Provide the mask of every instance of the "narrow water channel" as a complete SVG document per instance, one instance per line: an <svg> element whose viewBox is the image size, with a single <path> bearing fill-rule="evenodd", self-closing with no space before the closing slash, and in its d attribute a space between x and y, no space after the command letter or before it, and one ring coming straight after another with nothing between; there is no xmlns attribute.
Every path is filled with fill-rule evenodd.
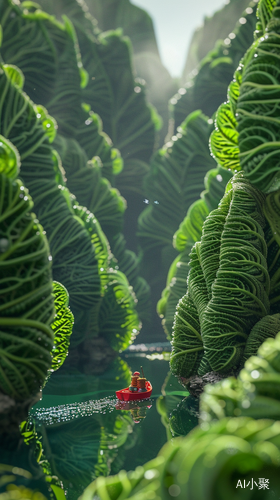
<svg viewBox="0 0 280 500"><path fill-rule="evenodd" d="M57 477L57 484L63 487L67 500L77 500L83 491L93 479L101 475L117 474L122 469L131 470L154 458L166 441L172 437L172 430L170 426L170 415L175 412L181 402L188 394L169 373L168 353L165 344L150 345L146 346L134 347L117 358L106 372L98 377L72 373L60 375L59 371L51 377L44 390L42 398L32 409L31 413L42 448L40 462L45 472ZM148 400L128 404L118 402L115 391L129 385L131 372L138 370L143 366L145 376L153 385L152 397ZM186 424L189 430L197 424L195 411Z"/></svg>

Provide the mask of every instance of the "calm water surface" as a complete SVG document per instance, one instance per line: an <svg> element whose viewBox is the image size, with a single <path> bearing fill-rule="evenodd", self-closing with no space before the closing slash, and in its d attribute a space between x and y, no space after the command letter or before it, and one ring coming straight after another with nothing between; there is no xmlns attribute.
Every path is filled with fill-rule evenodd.
<svg viewBox="0 0 280 500"><path fill-rule="evenodd" d="M77 373L53 375L44 389L42 400L33 408L31 413L36 425L36 430L42 443L43 451L41 462L47 471L58 478L59 483L63 485L68 500L76 500L82 492L95 477L118 473L121 469L130 470L154 458L166 441L172 437L169 425L169 415L188 394L169 373L168 353L162 352L167 349L165 344L133 347L114 362L112 366L101 376L87 376ZM146 378L152 382L153 392L151 399L130 404L119 403L115 395L115 390L128 386L130 379L129 371L139 370L142 364Z"/></svg>

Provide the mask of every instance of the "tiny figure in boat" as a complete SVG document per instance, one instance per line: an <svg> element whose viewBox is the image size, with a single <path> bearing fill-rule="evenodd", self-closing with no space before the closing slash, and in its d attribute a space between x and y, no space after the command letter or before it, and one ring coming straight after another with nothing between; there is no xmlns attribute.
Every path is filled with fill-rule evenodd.
<svg viewBox="0 0 280 500"><path fill-rule="evenodd" d="M138 371L135 371L132 376L131 380L131 384L129 388L129 391L133 392L137 392L138 391L137 382L139 378L140 374Z"/></svg>
<svg viewBox="0 0 280 500"><path fill-rule="evenodd" d="M142 366L141 365L142 377L140 377L140 373L137 371L133 373L131 380L131 384L129 388L129 391L134 392L145 392L147 391L146 386L146 378L145 378Z"/></svg>
<svg viewBox="0 0 280 500"><path fill-rule="evenodd" d="M139 377L137 380L137 384L138 392L145 392L147 391L146 386L146 378L144 377Z"/></svg>

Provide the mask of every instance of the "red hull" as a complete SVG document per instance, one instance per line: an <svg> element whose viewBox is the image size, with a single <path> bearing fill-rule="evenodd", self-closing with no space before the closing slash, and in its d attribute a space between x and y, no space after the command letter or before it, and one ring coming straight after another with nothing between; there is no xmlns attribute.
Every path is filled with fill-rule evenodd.
<svg viewBox="0 0 280 500"><path fill-rule="evenodd" d="M152 392L152 386L150 382L146 380L146 387L147 391L145 392L130 392L128 387L124 389L117 391L116 390L116 395L119 400L126 401L134 401L138 400L147 399L151 396Z"/></svg>

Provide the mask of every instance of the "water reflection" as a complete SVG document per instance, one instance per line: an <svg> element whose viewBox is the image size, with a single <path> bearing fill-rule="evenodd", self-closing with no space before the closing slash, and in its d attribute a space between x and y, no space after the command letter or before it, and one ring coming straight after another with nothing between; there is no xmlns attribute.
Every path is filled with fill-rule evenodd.
<svg viewBox="0 0 280 500"><path fill-rule="evenodd" d="M134 423L138 423L147 416L147 410L151 408L152 406L152 402L150 398L149 400L139 401L118 401L115 406L116 409L119 410L130 412L131 415L133 419Z"/></svg>
<svg viewBox="0 0 280 500"><path fill-rule="evenodd" d="M41 436L44 453L44 460L40 463L45 467L49 465L51 476L57 476L67 492L67 499L72 500L77 499L92 479L101 475L106 476L110 473L113 463L117 460L117 468L121 467L124 454L122 448L126 446L131 446L131 436L134 423L131 415L124 411L119 412L115 411L115 401L106 401L81 403L76 408L69 406L50 408L48 417L46 410L35 413L37 433Z"/></svg>
<svg viewBox="0 0 280 500"><path fill-rule="evenodd" d="M186 436L198 423L199 411L199 399L192 396L188 396L181 401L178 405L171 413L169 420L169 424L172 437L182 436Z"/></svg>

